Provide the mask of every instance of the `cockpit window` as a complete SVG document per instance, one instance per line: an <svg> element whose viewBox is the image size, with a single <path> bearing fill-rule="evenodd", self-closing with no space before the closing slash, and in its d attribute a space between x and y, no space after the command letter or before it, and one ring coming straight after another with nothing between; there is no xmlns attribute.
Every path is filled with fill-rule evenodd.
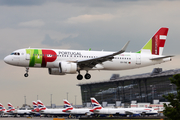
<svg viewBox="0 0 180 120"><path fill-rule="evenodd" d="M20 53L18 52L14 52L16 53L11 53L11 55L20 55Z"/></svg>

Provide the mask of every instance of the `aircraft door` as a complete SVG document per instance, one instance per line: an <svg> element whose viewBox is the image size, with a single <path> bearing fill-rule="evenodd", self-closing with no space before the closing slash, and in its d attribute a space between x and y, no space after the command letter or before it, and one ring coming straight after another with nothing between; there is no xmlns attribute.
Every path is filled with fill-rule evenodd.
<svg viewBox="0 0 180 120"><path fill-rule="evenodd" d="M141 65L141 54L137 54L136 57L136 63L137 65Z"/></svg>

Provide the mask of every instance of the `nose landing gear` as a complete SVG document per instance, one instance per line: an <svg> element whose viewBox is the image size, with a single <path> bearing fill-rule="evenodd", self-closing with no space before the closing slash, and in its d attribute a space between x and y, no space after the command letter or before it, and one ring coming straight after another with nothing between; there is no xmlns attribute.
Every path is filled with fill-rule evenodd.
<svg viewBox="0 0 180 120"><path fill-rule="evenodd" d="M26 74L25 72L24 77L28 77L29 68L26 68Z"/></svg>

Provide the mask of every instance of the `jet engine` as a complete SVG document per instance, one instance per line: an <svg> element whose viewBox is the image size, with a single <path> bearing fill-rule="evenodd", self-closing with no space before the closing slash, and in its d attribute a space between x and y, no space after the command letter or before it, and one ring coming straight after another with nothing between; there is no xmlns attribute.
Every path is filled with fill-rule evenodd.
<svg viewBox="0 0 180 120"><path fill-rule="evenodd" d="M60 75L71 74L75 74L77 71L77 64L76 63L64 62L59 62L58 65L59 63L58 67L60 68L50 68L48 70L49 74L54 75ZM55 66L57 67L57 65Z"/></svg>
<svg viewBox="0 0 180 120"><path fill-rule="evenodd" d="M76 63L64 62L60 62L59 65L60 70L59 68L60 71L58 72L63 73L72 74L77 72L77 64Z"/></svg>
<svg viewBox="0 0 180 120"><path fill-rule="evenodd" d="M60 73L59 70L60 72L59 68L48 68L48 73L51 75L65 75L65 73Z"/></svg>

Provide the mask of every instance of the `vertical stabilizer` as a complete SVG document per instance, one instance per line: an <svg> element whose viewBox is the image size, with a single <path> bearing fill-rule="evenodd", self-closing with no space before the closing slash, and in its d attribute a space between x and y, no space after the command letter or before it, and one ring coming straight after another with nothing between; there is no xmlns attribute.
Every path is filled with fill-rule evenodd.
<svg viewBox="0 0 180 120"><path fill-rule="evenodd" d="M62 100L64 101L64 104L65 110L61 110L64 112L68 112L73 109L73 107L66 99Z"/></svg>
<svg viewBox="0 0 180 120"><path fill-rule="evenodd" d="M90 110L90 112L94 112L99 110L103 108L102 107L99 103L95 98L91 98L91 101L93 109Z"/></svg>
<svg viewBox="0 0 180 120"><path fill-rule="evenodd" d="M37 100L38 108L39 111L44 110L46 110L46 106L39 100Z"/></svg>
<svg viewBox="0 0 180 120"><path fill-rule="evenodd" d="M3 113L5 110L4 106L0 103L0 113Z"/></svg>
<svg viewBox="0 0 180 120"><path fill-rule="evenodd" d="M8 108L7 112L14 112L15 110L12 104L10 103L8 103Z"/></svg>
<svg viewBox="0 0 180 120"><path fill-rule="evenodd" d="M163 27L159 29L154 35L145 45L138 53L140 53L144 51L148 51L152 54L155 55L162 55L163 51L167 36L169 28Z"/></svg>
<svg viewBox="0 0 180 120"><path fill-rule="evenodd" d="M32 101L33 105L34 110L33 108L32 112L38 112L39 110L38 109L38 105L36 101Z"/></svg>

